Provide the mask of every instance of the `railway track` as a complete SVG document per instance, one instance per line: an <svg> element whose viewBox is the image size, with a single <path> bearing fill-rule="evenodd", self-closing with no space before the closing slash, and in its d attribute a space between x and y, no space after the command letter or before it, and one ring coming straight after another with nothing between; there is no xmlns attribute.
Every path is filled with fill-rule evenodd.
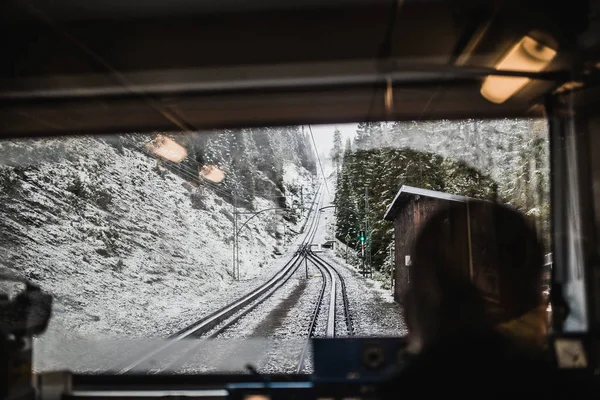
<svg viewBox="0 0 600 400"><path fill-rule="evenodd" d="M262 369L267 365L273 365L288 359L293 363L289 372L303 373L310 352L310 338L323 335L331 337L353 335L352 319L350 315L348 298L344 279L337 269L329 262L312 253L310 244L314 238L318 224L316 219L310 230L310 236L299 251L298 266L303 265L306 259L319 271L322 278L320 287L315 298L310 302L315 304L308 323L306 338L300 345L294 348L283 343L276 344L276 358L262 358L267 353L273 350L270 345L262 342L255 342L250 338L234 345L231 341L231 334L227 335L229 343L225 344L221 341L213 342L211 349L221 345L225 346L226 350L219 361L223 370L235 365L238 369L243 363L243 359L254 360L263 359L256 367ZM169 370L187 373L197 370L199 364L211 364L209 350L202 347L203 343L196 341L197 345L186 351L172 364ZM213 331L206 338L217 339L231 328L239 329L239 324L244 324L243 318L249 314L265 300L270 297L271 293L247 308L242 312ZM189 364L185 364L188 358L187 352L196 358L201 352L203 361L196 359L191 359ZM293 272L278 288L274 288L273 293L293 276ZM294 360L298 359L299 349L301 353L297 365Z"/></svg>
<svg viewBox="0 0 600 400"><path fill-rule="evenodd" d="M258 300L233 317L217 327L204 337L208 339L218 339L225 338L226 345L222 340L213 341L212 349L220 348L215 352L219 354L218 366L214 366L214 354L207 354L204 343L200 341L193 341L195 344L169 364L168 371L181 371L182 373L197 372L202 365L209 366L207 372L213 368L226 370L230 368L240 368L244 363L243 358L250 360L261 359L269 349L269 345L264 342L265 336L255 337L248 337L240 343L237 343L229 330L239 331L241 325L253 325L252 314L263 303L268 300L295 275L298 269L307 262L308 252L319 227L320 214L316 214L315 218L306 224L308 233L295 255L295 266L292 272L275 287ZM268 338L271 333L264 333ZM292 356L290 360L296 358Z"/></svg>
<svg viewBox="0 0 600 400"><path fill-rule="evenodd" d="M313 219L312 219L307 233L302 243L290 261L294 266L288 270L291 271L283 278L279 281L277 285L271 289L268 293L255 302L250 306L244 309L244 311L229 320L223 325L209 335L208 338L212 339L216 338L228 329L246 315L266 300L280 288L287 283L302 264L312 241L316 233L320 216L316 213Z"/></svg>
<svg viewBox="0 0 600 400"><path fill-rule="evenodd" d="M112 367L109 371L121 374L132 372L138 373L163 371L181 362L181 360L195 343L183 347L181 343L184 339L201 338L213 338L217 336L253 309L263 302L284 285L297 270L306 256L306 246L313 240L318 224L319 215L316 210L320 204L323 194L319 185L308 216L306 225L310 219L310 225L307 232L302 239L295 253L275 275L266 282L235 301L216 311L202 318L168 337L162 345L151 348ZM173 351L183 355L173 359ZM170 360L165 363L161 360Z"/></svg>
<svg viewBox="0 0 600 400"><path fill-rule="evenodd" d="M345 281L343 277L337 269L329 262L309 251L308 256L311 261L318 263L324 268L326 268L331 275L333 280L335 276L335 279L339 284L343 310L344 320L346 326L347 334L351 336L354 335L353 325L349 308L349 300L346 287ZM336 336L334 331L334 334L331 336Z"/></svg>
<svg viewBox="0 0 600 400"><path fill-rule="evenodd" d="M339 271L328 262L322 259L307 248L305 251L305 255L315 266L320 271L322 278L322 286L316 303L312 315L307 337L305 341L297 364L296 373L301 373L304 371L310 347L310 340L316 336L316 330L318 319L325 308L327 312L325 335L326 337L336 337L337 299L337 289L339 285L342 301L344 319L348 336L353 336L353 330L348 298L345 283L343 278ZM329 286L329 296L326 295L327 286Z"/></svg>
<svg viewBox="0 0 600 400"><path fill-rule="evenodd" d="M337 269L329 262L311 251L311 243L314 238L318 224L318 218L314 227L311 227L311 236L299 251L301 258L299 258L299 265L303 264L304 260L308 260L320 273L322 278L320 287L316 296L305 339L300 347L301 353L296 365L293 369L296 373L303 373L310 353L310 339L323 334L328 337L343 336L350 336L354 334L345 282L343 277ZM246 310L235 319L226 324L212 334L210 338L215 339L256 307L251 307ZM259 345L251 350L258 358L260 353L267 350L267 346L261 349ZM298 357L298 352L290 353L292 360ZM344 332L338 332L338 321L340 326L344 326ZM235 350L231 358L236 359ZM289 349L280 349L287 353ZM323 320L325 320L324 329L316 329L323 328ZM249 347L256 346L250 342ZM241 350L245 345L240 345Z"/></svg>

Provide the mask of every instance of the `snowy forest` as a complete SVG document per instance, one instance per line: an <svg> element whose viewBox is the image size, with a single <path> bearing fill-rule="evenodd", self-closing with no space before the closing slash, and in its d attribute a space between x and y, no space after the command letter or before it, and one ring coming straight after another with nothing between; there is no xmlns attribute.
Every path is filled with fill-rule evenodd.
<svg viewBox="0 0 600 400"><path fill-rule="evenodd" d="M204 165L215 165L224 172L225 178L220 184L220 191L230 202L234 193L239 197L240 205L250 209L254 208L253 200L256 196L273 199L282 207L288 207L292 204L286 204L285 188L283 183L284 163L290 162L314 174L316 173L316 162L313 149L308 133L300 126L287 127L231 130L222 130L197 134L171 134L170 136L187 149L188 156L179 163L167 163L173 172L189 178L186 172L192 171L196 174ZM138 135L116 136L109 139L121 145L129 143L140 146L149 140ZM297 188L292 186L287 189L295 193Z"/></svg>
<svg viewBox="0 0 600 400"><path fill-rule="evenodd" d="M354 246L365 219L365 188L367 188L369 204L368 222L371 229L366 240L371 246L372 264L375 270L388 276L393 263L390 253L393 231L392 223L382 218L400 187L406 185L483 199L492 199L512 205L530 217L535 223L545 245L549 250L549 172L546 122L542 120L504 120L484 121L467 120L461 121L359 123L354 138L343 143L341 133L336 130L330 158L336 168L337 186L335 201L337 208L336 237L350 247Z"/></svg>
<svg viewBox="0 0 600 400"><path fill-rule="evenodd" d="M283 168L285 162L291 162L316 175L316 162L312 144L307 132L301 126L291 126L278 128L244 129L237 131L229 130L190 136L182 136L180 141L189 149L189 163L193 165L216 165L225 171L226 178L223 184L225 190L235 191L246 202L247 206L253 208L252 201L255 196L275 196L282 207L286 206L284 197L285 191L283 180ZM186 161L181 164L185 167ZM292 192L297 189L292 187Z"/></svg>

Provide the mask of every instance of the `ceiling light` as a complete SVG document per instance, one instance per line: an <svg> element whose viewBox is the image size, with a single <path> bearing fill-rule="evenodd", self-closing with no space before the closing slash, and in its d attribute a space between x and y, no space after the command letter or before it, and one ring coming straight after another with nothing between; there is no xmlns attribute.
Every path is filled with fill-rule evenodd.
<svg viewBox="0 0 600 400"><path fill-rule="evenodd" d="M525 36L503 57L495 67L496 70L503 71L538 72L543 70L547 67L557 54L556 50L542 44L529 36ZM487 100L499 104L503 103L530 82L530 78L522 77L494 76L488 76L484 81L481 89L481 93Z"/></svg>
<svg viewBox="0 0 600 400"><path fill-rule="evenodd" d="M181 162L187 155L187 150L182 146L171 139L164 136L160 135L147 145L148 149L153 153L169 161L177 163Z"/></svg>

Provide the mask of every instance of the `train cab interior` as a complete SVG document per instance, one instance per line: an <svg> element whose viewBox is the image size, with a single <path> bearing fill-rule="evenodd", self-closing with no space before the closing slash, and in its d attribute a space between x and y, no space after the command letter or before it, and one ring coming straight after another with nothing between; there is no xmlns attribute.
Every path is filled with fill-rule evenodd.
<svg viewBox="0 0 600 400"><path fill-rule="evenodd" d="M379 121L388 123L528 119L544 120L547 127L549 178L549 241L553 267L547 271L552 318L547 337L548 351L563 384L595 397L599 393L600 331L600 140L600 2L589 0L554 2L531 0L480 1L476 0L273 0L231 1L149 0L145 1L5 0L0 5L2 63L0 67L0 142L60 139L87 135L108 137L125 134L134 142L137 135L171 131L183 136L191 132ZM312 343L311 373L268 373L204 374L85 373L33 370L31 339L42 335L52 318L51 296L27 279L40 275L25 275L26 300L18 303L2 298L2 384L5 398L153 398L157 397L266 399L309 398L379 398L378 386L404 365L403 337L316 338ZM317 256L304 247L293 254L318 263ZM0 248L9 251L10 234L0 230ZM364 354L375 346L379 352Z"/></svg>

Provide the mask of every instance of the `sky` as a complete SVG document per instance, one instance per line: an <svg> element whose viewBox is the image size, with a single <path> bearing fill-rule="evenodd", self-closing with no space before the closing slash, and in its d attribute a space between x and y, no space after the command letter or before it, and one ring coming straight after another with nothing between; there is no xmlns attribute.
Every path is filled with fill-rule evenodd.
<svg viewBox="0 0 600 400"><path fill-rule="evenodd" d="M310 125L318 152L320 156L320 161L322 165L323 171L318 173L327 176L333 172L333 166L329 158L330 151L333 146L333 138L336 127L339 129L342 134L342 144L344 144L347 138L354 138L356 131L357 123L352 124ZM333 193L328 190L328 192L324 202L328 203L331 202ZM306 126L305 131L309 128Z"/></svg>
<svg viewBox="0 0 600 400"><path fill-rule="evenodd" d="M321 154L329 154L330 149L332 148L333 140L333 134L336 127L339 129L342 134L342 144L344 144L347 138L353 138L356 132L357 123L351 124L322 125L311 125L312 130L316 146Z"/></svg>

